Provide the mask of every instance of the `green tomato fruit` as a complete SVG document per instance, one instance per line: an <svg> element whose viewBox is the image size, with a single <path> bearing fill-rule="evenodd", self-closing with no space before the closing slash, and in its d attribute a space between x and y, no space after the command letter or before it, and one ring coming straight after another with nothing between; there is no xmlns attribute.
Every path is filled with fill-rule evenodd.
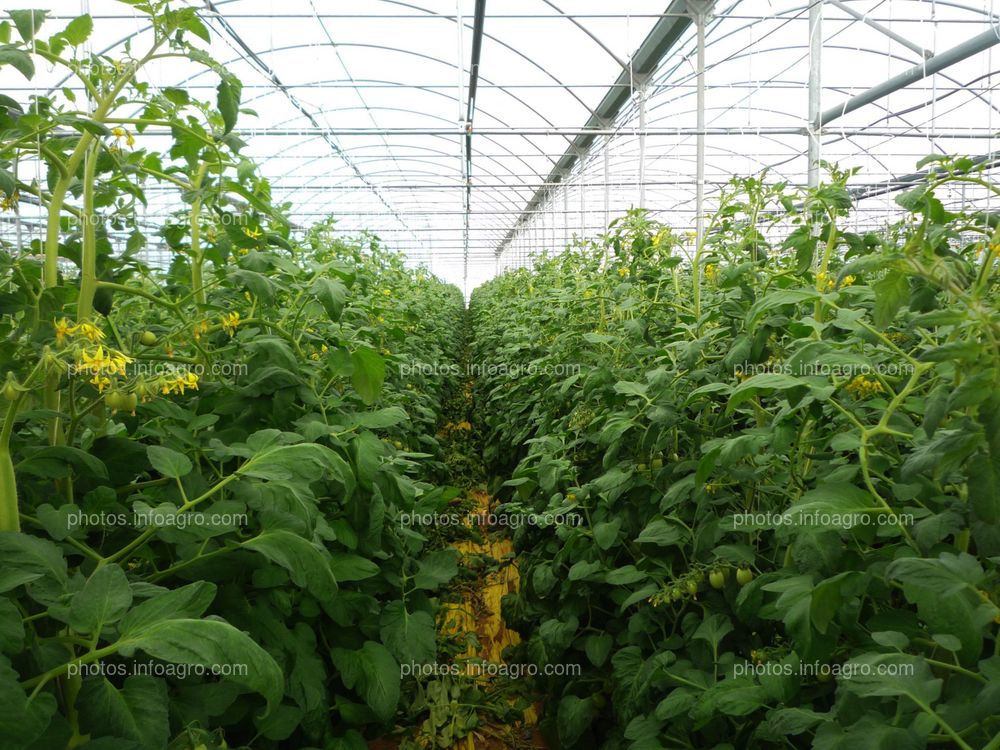
<svg viewBox="0 0 1000 750"><path fill-rule="evenodd" d="M725 583L725 578L724 573L720 570L712 570L709 575L709 583L713 588L718 590L723 588Z"/></svg>
<svg viewBox="0 0 1000 750"><path fill-rule="evenodd" d="M105 394L104 399L105 405L112 410L124 409L127 398L126 395L117 390L113 390Z"/></svg>
<svg viewBox="0 0 1000 750"><path fill-rule="evenodd" d="M639 472L644 472L648 469L647 464L643 463L637 464L637 468Z"/></svg>
<svg viewBox="0 0 1000 750"><path fill-rule="evenodd" d="M742 586L747 584L754 579L753 572L749 568L741 567L737 570L736 577L737 582Z"/></svg>
<svg viewBox="0 0 1000 750"><path fill-rule="evenodd" d="M657 470L662 469L663 465L663 460L660 458L656 458L651 461L651 465L652 469Z"/></svg>
<svg viewBox="0 0 1000 750"><path fill-rule="evenodd" d="M14 401L18 399L19 395L19 390L15 380L14 380L12 376L9 376L2 389L3 398L8 401Z"/></svg>
<svg viewBox="0 0 1000 750"><path fill-rule="evenodd" d="M147 330L142 332L140 339L141 343L145 346L152 346L156 344L158 340L156 334L151 331Z"/></svg>
<svg viewBox="0 0 1000 750"><path fill-rule="evenodd" d="M693 596L697 594L698 590L698 583L693 580L689 580L686 584L686 588L689 595Z"/></svg>

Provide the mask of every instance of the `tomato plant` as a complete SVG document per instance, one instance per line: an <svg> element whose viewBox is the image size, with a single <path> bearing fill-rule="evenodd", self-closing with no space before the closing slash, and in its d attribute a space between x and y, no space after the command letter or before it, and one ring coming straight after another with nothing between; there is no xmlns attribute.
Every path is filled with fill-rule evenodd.
<svg viewBox="0 0 1000 750"><path fill-rule="evenodd" d="M897 195L903 218L880 233L852 233L851 173L834 168L819 188L800 192L762 177L736 180L723 194L700 247L637 210L614 222L606 235L502 276L474 291L471 306L477 359L486 363L476 391L493 463L511 512L569 514L580 523L522 526L514 533L524 586L505 600L506 617L526 638L517 657L536 664L571 663L582 667L577 679L539 678L547 701L547 728L558 747L797 747L1000 747L998 647L1000 419L997 284L998 231L989 214L948 210L935 195L942 187L963 182L1000 192L968 159L946 158L928 183ZM498 366L512 361L534 365L513 375Z"/></svg>
<svg viewBox="0 0 1000 750"><path fill-rule="evenodd" d="M4 748L79 747L185 748L226 746L364 748L366 738L394 725L403 692L400 665L435 659L437 590L456 576L455 554L398 522L401 512L445 507L454 492L436 484L442 457L435 431L443 403L457 385L447 368L401 375L401 364L457 357L464 302L459 291L382 248L374 237L338 242L322 223L298 235L232 131L240 110L240 83L204 51L209 34L192 9L171 10L165 2L129 3L150 16L151 48L118 58L81 52L93 24L85 15L48 37L43 11L15 11L0 25L1 61L30 77L37 62L66 68L87 91L86 103L64 93L23 102L0 98L0 185L5 197L36 196L48 213L45 238L21 252L6 246L0 254L0 359L6 372L0 438L0 691L7 709L0 725ZM165 270L145 265L136 209L153 183L177 187L182 207L160 232L173 260ZM216 102L198 102L182 89L153 90L143 79L144 66L164 56L181 56L218 74ZM142 149L143 131L166 127L174 140L166 153ZM47 179L27 183L14 164L39 159Z"/></svg>

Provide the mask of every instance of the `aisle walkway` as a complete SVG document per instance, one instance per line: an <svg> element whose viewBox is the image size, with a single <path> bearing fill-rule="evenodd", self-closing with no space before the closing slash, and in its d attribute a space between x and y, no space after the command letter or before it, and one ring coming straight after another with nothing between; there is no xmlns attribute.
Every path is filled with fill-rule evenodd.
<svg viewBox="0 0 1000 750"><path fill-rule="evenodd" d="M458 538L449 545L459 553L459 573L438 617L439 667L461 670L460 676L433 677L422 682L427 707L425 720L401 739L383 739L369 744L370 750L410 750L416 748L459 750L545 750L545 744L537 728L539 705L528 698L530 687L519 673L521 666L504 662L503 650L520 642L518 634L505 626L501 612L502 597L518 590L519 578L512 542L504 529L491 529L488 521L497 508L486 489L487 475L472 406L472 382L467 380L445 407L439 438L447 466L446 484L461 490L461 496L452 502L453 511L465 517L465 530L455 530Z"/></svg>

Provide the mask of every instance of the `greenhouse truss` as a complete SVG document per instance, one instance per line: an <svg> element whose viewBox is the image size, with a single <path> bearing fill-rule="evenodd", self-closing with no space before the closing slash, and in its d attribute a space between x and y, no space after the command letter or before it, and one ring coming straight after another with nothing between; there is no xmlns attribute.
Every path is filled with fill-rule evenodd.
<svg viewBox="0 0 1000 750"><path fill-rule="evenodd" d="M692 231L732 175L768 171L769 179L803 185L818 178L816 159L862 169L854 185L860 200L857 221L877 228L895 216L894 193L912 182L918 159L927 154L969 153L992 163L998 116L993 74L998 19L993 2L929 0L839 0L824 2L674 0L626 0L613 4L584 0L527 0L406 2L391 0L222 0L191 4L214 35L212 52L244 82L243 104L257 114L242 118L238 133L301 227L333 215L337 234L354 235L363 229L468 290L503 268L524 265L534 250L562 248L575 237L591 237L629 207L643 206L681 232ZM54 23L88 11L97 25L88 47L109 53L150 33L141 14L111 0L44 2ZM166 59L149 71L152 85L177 86L208 99L216 84L211 71ZM0 74L0 88L20 97L75 86L58 69L42 70L29 82L7 67ZM177 207L177 190L167 184L154 190L140 220L155 228ZM37 209L25 203L14 220L4 216L2 234L26 242L38 233ZM156 150L167 138L154 128L142 133L141 146ZM954 200L989 200L986 196L963 194ZM35 165L19 166L28 178Z"/></svg>

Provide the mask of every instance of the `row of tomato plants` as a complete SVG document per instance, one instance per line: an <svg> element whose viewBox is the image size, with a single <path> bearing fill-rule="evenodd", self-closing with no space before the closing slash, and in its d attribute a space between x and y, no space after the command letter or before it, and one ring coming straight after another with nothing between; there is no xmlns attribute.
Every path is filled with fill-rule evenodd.
<svg viewBox="0 0 1000 750"><path fill-rule="evenodd" d="M764 178L733 180L698 245L636 210L614 222L605 236L499 277L473 292L471 304L476 360L483 362L477 392L492 469L504 482L505 510L571 522L523 524L514 532L522 589L505 600L505 617L526 638L513 658L537 664L576 664L580 676L538 680L548 697L545 724L556 747L645 750L660 748L1000 748L1000 439L998 265L1000 237L994 215L971 208L949 211L935 194L957 184L1000 193L968 158L932 159L928 182L897 196L901 220L878 233L854 233L850 175L833 168L822 186L802 192Z"/></svg>
<svg viewBox="0 0 1000 750"><path fill-rule="evenodd" d="M24 247L0 247L0 361L4 370L0 465L0 731L4 748L197 748L232 747L366 748L366 737L392 728L412 686L401 684L400 663L435 659L437 590L457 574L455 555L398 520L419 501L426 509L445 507L455 493L435 485L443 470L435 431L442 405L456 386L447 368L412 368L413 362L450 362L458 353L463 306L460 292L381 248L375 238L338 242L329 223L298 233L233 131L240 109L240 82L207 54L209 34L195 12L157 1L126 3L148 16L148 49L84 54L94 22L86 15L51 33L43 11L12 11L0 25L0 62L31 78L37 63L64 69L87 94L78 101L70 89L22 102L0 95L0 190L6 209L28 200L44 207L45 234ZM165 270L144 264L145 228L135 217L151 185L177 187L180 209L158 233L172 260ZM183 88L153 88L143 79L146 65L177 56L208 68L220 78L215 102L196 101ZM142 148L143 132L165 127L173 137L167 153ZM34 163L45 177L31 181Z"/></svg>

